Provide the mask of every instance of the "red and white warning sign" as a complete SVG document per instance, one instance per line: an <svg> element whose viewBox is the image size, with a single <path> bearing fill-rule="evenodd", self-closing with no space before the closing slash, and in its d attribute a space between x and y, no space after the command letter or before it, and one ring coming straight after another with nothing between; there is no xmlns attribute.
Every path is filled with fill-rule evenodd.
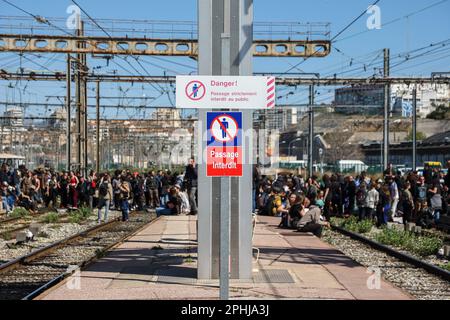
<svg viewBox="0 0 450 320"><path fill-rule="evenodd" d="M207 112L207 126L208 128L206 146L207 158L206 175L210 177L237 176L242 176L243 170L242 126L242 112Z"/></svg>
<svg viewBox="0 0 450 320"><path fill-rule="evenodd" d="M213 121L211 125L211 133L216 141L221 142L228 142L233 140L237 136L238 130L238 125L235 119L227 115L223 115L216 117Z"/></svg>
<svg viewBox="0 0 450 320"><path fill-rule="evenodd" d="M218 108L241 109L256 109L273 108L275 105L276 92L275 94L275 77L253 76L176 76L176 108L200 108L213 109Z"/></svg>
<svg viewBox="0 0 450 320"><path fill-rule="evenodd" d="M206 91L205 85L201 82L197 80L193 80L186 85L185 89L185 93L188 98L193 101L197 101L202 99L205 95Z"/></svg>

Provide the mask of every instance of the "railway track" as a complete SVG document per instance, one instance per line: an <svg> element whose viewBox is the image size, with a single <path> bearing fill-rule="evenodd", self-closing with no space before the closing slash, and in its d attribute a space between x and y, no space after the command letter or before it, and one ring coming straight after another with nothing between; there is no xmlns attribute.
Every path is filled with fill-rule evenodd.
<svg viewBox="0 0 450 320"><path fill-rule="evenodd" d="M13 238L17 232L27 229L33 223L35 219L43 216L49 212L47 211L44 212L41 212L34 214L26 216L12 217L7 217L0 220L0 237L4 238L7 236ZM67 214L61 214L58 216L62 217L67 216Z"/></svg>
<svg viewBox="0 0 450 320"><path fill-rule="evenodd" d="M364 266L368 267L371 272L378 272L384 278L417 299L422 300L450 300L450 272L421 260L408 254L378 243L361 235L336 226L332 226L332 230L325 231L323 239L337 248L345 254Z"/></svg>
<svg viewBox="0 0 450 320"><path fill-rule="evenodd" d="M139 213L130 214L130 220L125 223L115 220L100 224L82 232L52 244L21 257L0 265L0 300L32 299L47 289L64 279L75 270L88 264L94 259L102 256L107 250L121 242L155 219L154 213Z"/></svg>

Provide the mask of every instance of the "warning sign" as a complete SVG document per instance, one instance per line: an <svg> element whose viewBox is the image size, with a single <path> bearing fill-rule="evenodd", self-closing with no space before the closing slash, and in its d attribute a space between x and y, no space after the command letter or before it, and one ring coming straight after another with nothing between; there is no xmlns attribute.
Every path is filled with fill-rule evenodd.
<svg viewBox="0 0 450 320"><path fill-rule="evenodd" d="M265 109L275 107L276 93L276 83L274 77L254 76L176 76L176 108L197 108L216 109L220 108L237 109Z"/></svg>
<svg viewBox="0 0 450 320"><path fill-rule="evenodd" d="M213 177L228 176L242 176L242 161L243 157L242 150L242 112L207 112L207 126L208 130L207 139L207 176Z"/></svg>
<svg viewBox="0 0 450 320"><path fill-rule="evenodd" d="M206 90L205 86L202 82L195 80L190 82L186 85L185 89L185 93L188 98L193 101L197 101L201 99L205 96Z"/></svg>

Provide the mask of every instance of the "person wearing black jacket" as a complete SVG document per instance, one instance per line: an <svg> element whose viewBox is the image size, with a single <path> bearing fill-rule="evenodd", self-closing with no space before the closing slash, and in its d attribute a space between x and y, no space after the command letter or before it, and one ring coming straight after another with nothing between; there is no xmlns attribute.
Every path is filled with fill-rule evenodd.
<svg viewBox="0 0 450 320"><path fill-rule="evenodd" d="M198 171L194 158L191 158L189 164L186 166L184 178L186 182L187 186L187 189L189 200L191 210L190 214L193 215L197 214L197 197L196 192L197 194L198 180Z"/></svg>

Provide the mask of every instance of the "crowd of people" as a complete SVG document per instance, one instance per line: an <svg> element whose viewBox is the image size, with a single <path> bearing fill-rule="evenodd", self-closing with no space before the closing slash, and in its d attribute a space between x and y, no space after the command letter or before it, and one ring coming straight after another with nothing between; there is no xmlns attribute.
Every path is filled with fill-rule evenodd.
<svg viewBox="0 0 450 320"><path fill-rule="evenodd" d="M364 172L356 176L339 174L325 174L320 178L314 175L305 180L301 175L281 174L272 180L266 176L262 176L258 167L255 167L253 175L254 181L254 211L261 215L269 215L281 217L280 227L295 228L302 232L311 232L320 237L324 226L329 226L330 217L346 217L357 214L359 220L370 219L374 221L378 227L394 221L402 223L414 222L424 227L428 228L438 223L441 215L448 213L450 174L436 168L425 167L422 176L416 171L412 171L404 175L394 170L391 163L381 177L377 178L371 177ZM450 167L450 160L446 166Z"/></svg>
<svg viewBox="0 0 450 320"><path fill-rule="evenodd" d="M357 176L338 174L325 174L320 177L314 175L306 179L302 175L280 174L275 178L261 175L258 165L254 167L253 180L254 189L253 200L253 212L260 215L281 216L280 227L293 228L320 236L324 227L329 225L330 218L357 215L360 220L371 218L379 227L395 220L405 223L414 222L425 227L429 227L438 222L441 215L448 212L450 176L435 168L426 167L421 176L415 171L402 175L389 165L382 177L376 178L363 172ZM155 209L157 215L197 214L197 196L198 176L196 163L192 158L182 173L159 170L142 173L125 170L117 170L112 173L99 173L92 171L85 177L80 172L69 171L57 172L45 168L29 170L23 166L13 168L4 163L0 168L1 198L2 207L8 215L17 205L33 213L41 207L68 209L87 207L97 210L98 221L106 221L110 210L121 210L123 222L128 220L130 210ZM450 160L447 165L450 169Z"/></svg>
<svg viewBox="0 0 450 320"><path fill-rule="evenodd" d="M87 176L83 176L80 172L68 171L57 172L53 170L45 168L30 170L23 166L16 168L10 167L5 163L1 165L0 174L1 191L0 196L3 210L8 214L17 206L22 207L34 214L40 207L75 210L81 207L87 207L97 210L99 222L108 220L109 210L121 210L123 221L128 221L130 210L156 209L156 215L197 214L197 169L192 158L183 173L164 171L150 171L146 173L132 172L128 170L117 170L112 173L105 172L100 174L91 170Z"/></svg>

